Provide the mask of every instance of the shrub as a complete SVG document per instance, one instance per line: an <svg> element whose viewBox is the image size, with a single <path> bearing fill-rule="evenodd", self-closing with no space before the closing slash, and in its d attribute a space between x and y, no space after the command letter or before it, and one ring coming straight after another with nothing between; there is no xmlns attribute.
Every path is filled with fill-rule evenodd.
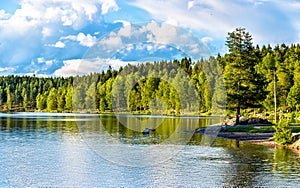
<svg viewBox="0 0 300 188"><path fill-rule="evenodd" d="M278 143L285 146L292 144L294 140L293 139L291 126L290 128L288 120L282 120L278 123L279 124L274 126L275 131L274 136L274 140Z"/></svg>

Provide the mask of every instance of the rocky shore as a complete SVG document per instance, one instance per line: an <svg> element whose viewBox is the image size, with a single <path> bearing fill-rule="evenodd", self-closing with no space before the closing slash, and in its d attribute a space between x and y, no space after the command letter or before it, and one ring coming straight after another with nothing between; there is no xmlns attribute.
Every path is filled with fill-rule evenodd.
<svg viewBox="0 0 300 188"><path fill-rule="evenodd" d="M239 125L258 125L256 124L265 125L272 125L272 122L271 122L266 119L253 117L249 118L245 117L240 117L239 121ZM233 118L229 117L224 121L223 125L235 125L236 123L236 118Z"/></svg>
<svg viewBox="0 0 300 188"><path fill-rule="evenodd" d="M231 139L234 139L242 141L255 141L268 140L272 138L274 133L257 133L239 132L219 132L217 136L219 137Z"/></svg>
<svg viewBox="0 0 300 188"><path fill-rule="evenodd" d="M213 133L217 137L229 139L233 139L245 142L252 142L250 143L261 145L273 147L286 147L296 152L300 155L300 134L294 135L296 137L297 141L291 145L289 146L282 146L279 144L278 144L275 142L273 137L274 133L258 133L238 132L220 132L216 133L212 130L216 130L217 128L215 127L214 129L206 131L198 131L198 133L199 133L210 136L214 136Z"/></svg>

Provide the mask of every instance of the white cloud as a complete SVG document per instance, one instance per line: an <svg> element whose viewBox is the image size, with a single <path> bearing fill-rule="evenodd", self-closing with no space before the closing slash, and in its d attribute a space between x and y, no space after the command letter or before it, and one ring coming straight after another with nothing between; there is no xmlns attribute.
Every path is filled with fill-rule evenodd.
<svg viewBox="0 0 300 188"><path fill-rule="evenodd" d="M124 27L130 26L131 24L131 23L125 20L114 20L113 23L122 23Z"/></svg>
<svg viewBox="0 0 300 188"><path fill-rule="evenodd" d="M190 1L188 1L188 9L191 9L194 5L194 1L192 0Z"/></svg>
<svg viewBox="0 0 300 188"><path fill-rule="evenodd" d="M119 8L115 1L116 0L100 0L100 1L102 4L101 8L102 10L102 14L107 14L110 9L112 9L116 11L120 9Z"/></svg>
<svg viewBox="0 0 300 188"><path fill-rule="evenodd" d="M5 10L0 10L0 19L5 19L9 18L10 15L8 13L7 14Z"/></svg>
<svg viewBox="0 0 300 188"><path fill-rule="evenodd" d="M103 70L106 70L110 65L113 69L117 70L120 67L128 64L136 64L139 62L125 62L118 59L102 58L98 58L94 59L79 59L67 60L63 62L64 66L59 69L55 71L54 75L57 76L64 76L64 77L77 75L81 75L88 74L92 72L99 72Z"/></svg>
<svg viewBox="0 0 300 188"><path fill-rule="evenodd" d="M213 40L213 38L211 37L205 37L201 38L201 41L204 43L212 42Z"/></svg>
<svg viewBox="0 0 300 188"><path fill-rule="evenodd" d="M63 26L70 26L76 29L80 29L89 22L99 18L97 14L99 12L102 14L106 14L110 10L118 10L118 6L114 0L75 0L77 1L69 0L45 0L41 1L37 0L20 0L20 9L17 9L13 15L11 15L9 19L0 21L0 29L5 30L10 33L22 32L26 34L30 29L40 29L43 34L49 34L49 28L45 30L43 29L45 25L54 24L60 24ZM9 16L4 10L0 10L0 18L6 18ZM98 6L102 7L100 11Z"/></svg>
<svg viewBox="0 0 300 188"><path fill-rule="evenodd" d="M43 63L45 61L43 57L39 57L41 58L37 58L37 62L39 63Z"/></svg>
<svg viewBox="0 0 300 188"><path fill-rule="evenodd" d="M65 48L66 45L64 45L66 44L61 41L59 41L54 44L48 44L44 46L48 46L58 48Z"/></svg>
<svg viewBox="0 0 300 188"><path fill-rule="evenodd" d="M79 71L78 68L82 60L78 59L74 59L76 60L69 60L63 61L64 65L64 66L59 69L55 71L54 75L59 76L70 76L75 75L79 73L83 74L82 73L80 69Z"/></svg>
<svg viewBox="0 0 300 188"><path fill-rule="evenodd" d="M177 0L165 1L151 1L135 0L132 4L136 6L145 10L154 16L155 19L166 20L170 19L175 20L182 26L190 27L196 29L206 29L210 27L208 25L213 23L216 25L220 23L216 29L224 26L221 19L216 22L207 12L200 10L194 10L195 8L196 1ZM167 8L162 11L162 7L169 7ZM209 3L211 1L205 1Z"/></svg>
<svg viewBox="0 0 300 188"><path fill-rule="evenodd" d="M14 72L15 70L15 68L13 67L3 67L5 68L1 67L0 68L0 73L5 72Z"/></svg>
<svg viewBox="0 0 300 188"><path fill-rule="evenodd" d="M50 66L55 62L52 60L48 60L46 62L45 60L45 64L48 66Z"/></svg>
<svg viewBox="0 0 300 188"><path fill-rule="evenodd" d="M94 25L101 26L104 18L103 14L119 9L115 1L116 0L41 0L18 0L19 7L10 15L0 8L0 57L2 61L1 66L6 67L12 66L17 67L17 71L23 71L22 69L27 66L33 60L35 60L42 55L47 59L63 59L75 57L78 57L78 54L83 53L81 48L76 45L71 46L72 50L66 51L58 50L48 47L66 48L67 43L58 39L62 36L85 31L86 35L80 35L78 39L80 44L84 46L92 46L95 42L95 37L88 34L89 30L93 30L87 26Z"/></svg>
<svg viewBox="0 0 300 188"><path fill-rule="evenodd" d="M97 40L97 38L96 37L89 34L85 35L84 33L80 32L77 36L73 35L71 35L59 38L62 40L69 40L76 41L80 43L80 45L88 47L90 47L96 44Z"/></svg>
<svg viewBox="0 0 300 188"><path fill-rule="evenodd" d="M65 44L63 42L59 41L55 43L57 44L54 45L54 47L59 48L64 48L65 46Z"/></svg>
<svg viewBox="0 0 300 188"><path fill-rule="evenodd" d="M110 33L99 41L97 47L99 48L98 52L102 54L106 53L107 57L111 57L117 52L123 49L135 49L131 47L136 44L147 43L160 44L157 46L161 46L168 45L174 47L183 52L196 59L201 57L210 55L209 49L196 37L189 31L184 30L181 28L165 23L158 23L153 21L144 25L130 25L123 27L116 31ZM152 46L147 46L146 51L150 52L158 49L156 48L152 48ZM144 46L142 45L136 45L137 50L142 50L137 48Z"/></svg>
<svg viewBox="0 0 300 188"><path fill-rule="evenodd" d="M247 0L249 1L231 0L227 1L211 0L207 1L203 0L181 0L155 1L133 0L130 4L142 9L146 11L152 15L154 19L163 20L173 20L180 26L189 28L202 33L208 34L212 37L225 40L227 33L234 30L237 27L245 27L253 36L255 42L260 43L279 43L283 42L287 43L292 42L298 39L295 23L300 21L299 9L300 5L299 2L294 1L288 2L276 0L270 1L262 1ZM169 7L167 8L162 10L162 7ZM289 34L285 33L288 31Z"/></svg>
<svg viewBox="0 0 300 188"><path fill-rule="evenodd" d="M113 32L114 33L111 33L109 37L102 38L99 42L100 46L100 48L102 48L105 50L101 50L105 52L105 51L110 52L116 51L121 48L122 48L123 44L122 38Z"/></svg>
<svg viewBox="0 0 300 188"><path fill-rule="evenodd" d="M82 33L79 33L77 37L77 41L79 41L79 43L83 46L90 47L94 45L96 43L97 39L96 37L92 36L89 34L86 35Z"/></svg>
<svg viewBox="0 0 300 188"><path fill-rule="evenodd" d="M52 29L47 27L43 27L42 32L43 37L45 38L51 36L53 34Z"/></svg>

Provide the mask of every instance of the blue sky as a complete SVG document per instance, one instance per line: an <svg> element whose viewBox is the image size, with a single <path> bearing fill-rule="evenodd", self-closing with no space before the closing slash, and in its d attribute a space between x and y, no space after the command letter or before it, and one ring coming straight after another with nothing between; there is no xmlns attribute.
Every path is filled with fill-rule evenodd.
<svg viewBox="0 0 300 188"><path fill-rule="evenodd" d="M100 71L110 65L115 68L128 63L132 63L164 59L180 58L186 56L197 59L226 52L225 41L228 32L233 30L237 27L245 27L252 35L255 44L270 44L274 45L282 43L290 44L299 42L300 32L300 1L266 0L171 0L57 0L2 0L0 4L0 75L17 74L21 75L56 76L66 76L85 73L92 71Z"/></svg>

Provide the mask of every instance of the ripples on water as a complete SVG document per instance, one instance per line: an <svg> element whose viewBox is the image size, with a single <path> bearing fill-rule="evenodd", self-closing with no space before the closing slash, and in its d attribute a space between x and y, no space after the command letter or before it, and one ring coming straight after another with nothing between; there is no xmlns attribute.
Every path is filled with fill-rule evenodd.
<svg viewBox="0 0 300 188"><path fill-rule="evenodd" d="M96 116L77 115L71 114L45 114L27 113L15 115L0 114L0 123L1 127L0 136L0 187L51 187L55 186L63 187L196 187L239 186L243 187L264 186L276 187L289 186L298 186L300 178L299 171L300 158L289 150L281 149L276 149L244 143L240 143L238 148L236 142L232 140L216 139L211 146L201 145L203 137L198 134L190 135L193 129L215 123L211 120L198 118L196 124L190 124L186 122L180 126L176 126L177 118L170 118L157 127L155 133L148 135L144 135L138 130L129 130L118 124L115 117L108 115L102 117L102 128L97 124L82 128L78 122L92 121ZM115 145L104 144L99 142L106 138ZM171 157L163 159L160 157L175 150ZM125 151L117 150L112 146L125 148ZM127 165L117 164L122 159ZM175 135L173 140L168 140L171 134ZM128 123L133 121L123 116ZM131 155L135 150L140 155ZM148 118L140 115L141 119ZM186 137L190 138L187 143ZM147 164L142 167L138 165Z"/></svg>

